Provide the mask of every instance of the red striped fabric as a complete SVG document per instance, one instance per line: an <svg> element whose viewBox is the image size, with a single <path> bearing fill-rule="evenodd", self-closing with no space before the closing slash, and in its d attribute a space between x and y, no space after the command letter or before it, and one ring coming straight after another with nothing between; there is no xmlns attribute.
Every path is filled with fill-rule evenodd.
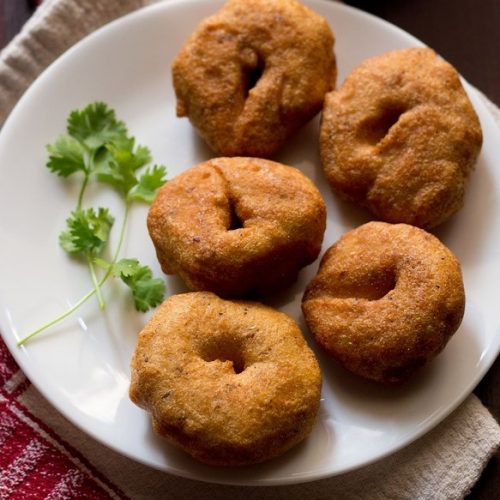
<svg viewBox="0 0 500 500"><path fill-rule="evenodd" d="M0 499L18 500L33 499L92 499L127 498L124 494L101 474L77 451L50 429L50 425L34 417L29 410L18 400L30 384L13 359L1 338L0 339Z"/></svg>
<svg viewBox="0 0 500 500"><path fill-rule="evenodd" d="M0 337L0 391L1 391L6 382L19 370L19 368L10 354L5 344Z"/></svg>

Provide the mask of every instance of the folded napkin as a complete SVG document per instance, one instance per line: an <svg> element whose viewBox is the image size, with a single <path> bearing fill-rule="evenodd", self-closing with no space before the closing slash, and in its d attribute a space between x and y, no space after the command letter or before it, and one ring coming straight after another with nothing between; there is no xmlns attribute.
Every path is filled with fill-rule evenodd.
<svg viewBox="0 0 500 500"><path fill-rule="evenodd" d="M470 490L488 461L500 444L500 427L476 396L472 395L451 415L433 430L409 446L387 458L354 472L315 482L290 486L259 488L228 486L201 483L168 475L134 462L108 449L85 435L50 406L20 371L0 338L0 498L102 498L235 499L283 499L290 500L307 498L366 499L418 499L449 500L461 498ZM18 98L43 69L75 42L102 25L149 2L144 0L46 0L15 39L0 53L0 124L4 121ZM484 97L485 102L500 125L500 110Z"/></svg>

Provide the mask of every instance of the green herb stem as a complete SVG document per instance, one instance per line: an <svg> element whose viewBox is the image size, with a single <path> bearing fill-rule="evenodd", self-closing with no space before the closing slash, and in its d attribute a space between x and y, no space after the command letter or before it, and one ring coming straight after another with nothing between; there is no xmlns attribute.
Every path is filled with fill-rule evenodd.
<svg viewBox="0 0 500 500"><path fill-rule="evenodd" d="M121 249L124 239L126 226L127 224L130 211L130 202L127 201L125 204L124 214L120 230L119 239L115 252L112 259L110 268L107 271L105 275L106 278L111 274L113 265L117 262Z"/></svg>
<svg viewBox="0 0 500 500"><path fill-rule="evenodd" d="M80 210L82 206L84 193L88 184L89 179L89 175L90 174L86 173L82 184L80 190L78 197L77 208L77 210Z"/></svg>
<svg viewBox="0 0 500 500"><path fill-rule="evenodd" d="M94 288L85 295L77 302L73 306L63 313L52 320L46 323L40 327L34 330L25 336L16 343L18 347L22 345L30 339L39 333L48 328L58 323L70 315L75 311L97 292L95 288ZM99 283L100 287L105 281L104 277Z"/></svg>
<svg viewBox="0 0 500 500"><path fill-rule="evenodd" d="M105 307L105 304L95 271L93 263L92 258L89 254L86 254L86 258L90 274L98 300L99 306L102 311ZM85 174L79 193L76 210L81 210L84 194L88 184L89 178L89 173L90 169L88 165ZM92 156L90 154L88 162L92 165Z"/></svg>
<svg viewBox="0 0 500 500"><path fill-rule="evenodd" d="M105 307L104 297L103 299L102 293L98 279L95 271L95 267L91 256L87 252L86 257L91 277L98 300L99 306L102 311Z"/></svg>

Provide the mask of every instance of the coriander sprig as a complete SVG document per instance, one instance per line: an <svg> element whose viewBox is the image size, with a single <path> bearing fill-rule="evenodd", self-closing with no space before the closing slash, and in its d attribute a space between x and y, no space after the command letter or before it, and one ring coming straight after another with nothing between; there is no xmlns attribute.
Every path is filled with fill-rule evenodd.
<svg viewBox="0 0 500 500"><path fill-rule="evenodd" d="M70 315L96 293L101 309L105 306L101 291L102 285L112 276L119 278L131 290L136 309L143 312L161 303L164 295L164 282L153 277L150 267L141 265L136 259L124 259L118 260L131 207L134 202L152 203L158 190L165 182L166 170L164 166L155 165L138 172L152 160L148 147L135 144L135 139L129 136L126 125L117 119L114 111L105 104L98 102L70 113L67 123L67 134L59 136L54 143L48 146L49 158L47 164L49 170L64 179L77 173L82 176L76 207L67 219L66 228L59 236L60 245L71 256L84 258L87 263L94 288L82 297L76 304L56 318L26 335L18 342L18 346L42 331ZM88 185L91 180L113 187L124 199L124 212L121 225L119 240L111 261L102 258L115 220L106 207L83 209L83 200ZM97 274L96 265L106 271L100 279Z"/></svg>

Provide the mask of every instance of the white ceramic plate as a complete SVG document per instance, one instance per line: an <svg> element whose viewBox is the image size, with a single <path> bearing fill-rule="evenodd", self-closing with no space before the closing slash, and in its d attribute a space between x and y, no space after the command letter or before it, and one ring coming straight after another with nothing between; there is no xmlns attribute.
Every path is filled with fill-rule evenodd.
<svg viewBox="0 0 500 500"><path fill-rule="evenodd" d="M29 89L11 115L0 136L0 326L6 342L28 377L57 409L91 436L133 459L174 474L208 481L242 484L281 484L308 481L352 470L395 451L435 426L467 396L495 359L500 343L497 297L500 280L498 250L500 243L500 168L495 164L494 151L500 140L499 132L473 90L468 88L484 129L484 147L468 190L465 208L436 233L456 252L462 262L467 294L467 307L463 324L442 355L405 387L387 390L354 378L318 352L324 377L320 415L311 436L301 445L277 460L258 466L231 471L199 465L152 434L148 416L128 400L129 364L137 333L147 318L135 312L119 283L104 287L109 309L102 315L93 299L69 319L18 350L14 341L67 308L90 288L86 268L68 258L59 247L57 236L75 203L77 185L54 177L44 166L46 158L45 146L64 130L67 112L99 99L113 106L140 142L151 147L154 159L167 165L171 177L212 155L185 120L174 117L174 96L170 79L170 64L184 40L202 18L214 12L223 2L208 0L169 1L147 8L106 26L64 54ZM317 0L305 1L329 20L337 39L339 83L360 60L392 49L421 45L416 39L387 23L343 5ZM326 187L317 152L318 119L299 133L276 159L300 168L318 184L328 204L328 223L324 250L344 232L370 219L367 213L337 201ZM133 210L123 255L139 257L160 272L145 226L146 207ZM273 302L303 324L299 306L303 288L317 270L317 262L302 272L296 285ZM117 217L121 212L120 199L96 189L89 192L88 203L108 205ZM182 284L167 278L168 294L182 290Z"/></svg>

